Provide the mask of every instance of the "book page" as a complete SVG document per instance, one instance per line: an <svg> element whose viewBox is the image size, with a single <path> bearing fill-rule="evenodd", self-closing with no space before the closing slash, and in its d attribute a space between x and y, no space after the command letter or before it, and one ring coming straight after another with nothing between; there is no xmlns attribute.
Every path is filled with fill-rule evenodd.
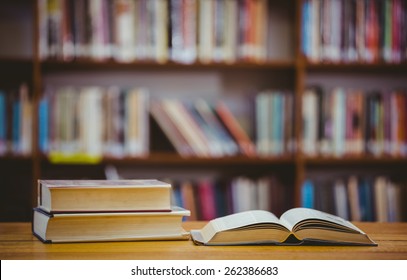
<svg viewBox="0 0 407 280"><path fill-rule="evenodd" d="M327 221L333 223L346 227L359 232L363 233L364 232L348 221L340 217L319 211L314 209L306 208L294 208L287 211L280 217L281 223L287 226L291 230L293 230L293 227L298 223L304 220L314 219Z"/></svg>
<svg viewBox="0 0 407 280"><path fill-rule="evenodd" d="M130 179L126 180L40 180L39 183L43 186L50 188L120 188L120 187L124 188L153 187L157 187L170 188L171 186L170 184L154 179Z"/></svg>
<svg viewBox="0 0 407 280"><path fill-rule="evenodd" d="M261 210L254 210L250 211L247 211L234 214L215 219L209 222L201 231L202 236L205 242L209 241L215 234L215 233L228 230L239 228L251 225L259 224L264 223L270 223L281 224L279 219L273 214L269 212Z"/></svg>

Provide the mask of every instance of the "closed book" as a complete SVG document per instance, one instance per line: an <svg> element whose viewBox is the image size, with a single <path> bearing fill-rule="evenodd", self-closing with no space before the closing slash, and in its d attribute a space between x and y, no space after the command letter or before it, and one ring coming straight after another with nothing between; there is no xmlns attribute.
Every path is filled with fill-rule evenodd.
<svg viewBox="0 0 407 280"><path fill-rule="evenodd" d="M171 206L170 199L171 185L167 183L156 180L38 180L38 208L51 213L76 212L117 212L124 211L128 212L147 211L171 211Z"/></svg>
<svg viewBox="0 0 407 280"><path fill-rule="evenodd" d="M170 212L125 212L103 213L68 213L50 214L38 208L34 208L33 223L33 234L46 243L80 242L115 241L152 240L176 240L188 239L189 235L182 227L182 217L190 215L189 211L179 207L174 207Z"/></svg>

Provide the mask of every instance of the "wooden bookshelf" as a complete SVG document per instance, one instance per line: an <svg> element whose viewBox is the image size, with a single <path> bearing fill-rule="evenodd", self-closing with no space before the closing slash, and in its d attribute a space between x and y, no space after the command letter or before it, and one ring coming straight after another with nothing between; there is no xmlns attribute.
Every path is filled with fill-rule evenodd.
<svg viewBox="0 0 407 280"><path fill-rule="evenodd" d="M250 157L238 156L214 158L181 157L173 150L153 150L145 157L102 158L100 162L92 166L81 163L55 164L40 152L38 146L38 135L39 131L37 109L44 88L53 76L62 77L66 74L74 74L72 79L81 78L81 86L85 83L88 75L92 77L90 84L98 80L98 75L119 77L123 73L127 74L125 83L130 84L132 75L136 76L140 74L153 77L159 72L158 78L168 78L173 84L169 84L168 89L181 87L182 79L178 80L173 77L181 77L191 73L193 77L208 76L199 86L208 85L208 91L214 90L225 91L220 93L229 97L233 91L246 91L252 96L262 89L274 88L288 90L294 95L294 120L292 124L297 145L302 141L302 98L305 88L315 81L324 82L325 75L333 76L338 80L360 75L378 83L387 77L397 76L406 89L407 62L396 63L376 62L372 63L360 62L311 62L304 56L301 45L303 37L302 30L302 0L278 1L268 1L270 17L276 18L275 26L271 31L277 32L272 38L270 58L259 62L243 61L237 60L233 63L221 62L212 62L204 63L197 60L190 63L175 62L170 59L161 63L150 60L140 60L129 62L121 62L111 59L97 61L92 59L78 58L63 60L47 58L40 60L39 49L39 13L37 5L33 1L23 0L17 2L9 1L0 4L0 10L3 4L6 10L17 14L15 18L7 17L0 19L0 23L4 21L7 26L13 26L20 22L27 24L27 19L22 19L26 15L30 15L28 28L23 23L19 31L25 29L30 30L30 36L25 37L25 45L29 46L30 51L19 48L15 51L9 46L4 54L0 51L0 72L5 78L0 80L0 86L18 85L22 80L29 84L34 106L33 119L32 155L24 156L6 155L0 157L2 168L0 175L13 172L6 163L29 165L30 169L25 168L21 176L29 176L32 205L23 205L28 209L36 203L36 180L45 176L59 178L85 176L88 169L90 175L98 178L103 176L103 168L108 165L139 169L143 168L156 169L175 168L181 171L215 169L221 173L230 174L232 169L245 174L269 175L281 172L289 182L286 193L292 196L293 205L286 205L287 209L301 204L301 187L308 174L310 169L326 169L341 170L350 167L356 170L371 167L387 170L394 167L401 170L407 163L407 158L382 156L376 157L366 155L335 157L310 157L302 153L299 149L293 154L276 157ZM14 217L15 220L27 220L28 214ZM191 95L195 95L193 86L188 84ZM196 97L203 92L203 88L197 88ZM277 27L285 32L279 35ZM167 89L166 83L159 90ZM6 32L0 29L0 37ZM19 40L10 40L16 44ZM6 203L6 197L0 203ZM164 93L171 98L171 93ZM56 175L51 174L55 168Z"/></svg>

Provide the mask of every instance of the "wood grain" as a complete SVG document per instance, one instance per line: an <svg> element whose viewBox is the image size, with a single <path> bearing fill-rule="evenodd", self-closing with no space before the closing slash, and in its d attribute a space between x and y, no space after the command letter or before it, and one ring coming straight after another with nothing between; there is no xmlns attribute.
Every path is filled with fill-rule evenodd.
<svg viewBox="0 0 407 280"><path fill-rule="evenodd" d="M39 259L44 260L49 259L70 260L93 259L91 260L107 259L111 260L118 259L122 260L137 259L151 260L162 259L180 260L185 259L272 259L335 259L339 260L350 259L380 259L384 260L407 259L407 223L354 223L378 243L378 247L346 246L216 246L196 246L190 241L154 241L132 242L110 242L55 244L44 244L31 234L31 223L0 223L0 260L15 259L24 259L28 260ZM198 229L205 225L205 222L184 222L185 230Z"/></svg>

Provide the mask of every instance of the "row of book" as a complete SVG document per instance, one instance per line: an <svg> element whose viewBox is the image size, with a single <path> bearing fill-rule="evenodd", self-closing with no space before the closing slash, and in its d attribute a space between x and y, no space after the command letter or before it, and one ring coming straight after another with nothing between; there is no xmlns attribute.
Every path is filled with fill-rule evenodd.
<svg viewBox="0 0 407 280"><path fill-rule="evenodd" d="M376 156L388 155L396 157L407 155L407 137L405 121L407 117L406 107L407 103L407 92L403 90L396 90L385 92L365 92L360 90L337 88L327 92L318 87L313 87L306 90L303 95L302 109L303 119L303 149L304 153L311 156L320 155L336 156L370 154Z"/></svg>
<svg viewBox="0 0 407 280"><path fill-rule="evenodd" d="M242 1L226 0L90 0L83 1L64 0L39 0L39 47L41 59L54 58L65 60L71 60L75 58L89 58L97 60L113 59L122 62L145 60L160 62L164 62L170 59L178 62L189 63L199 60L203 62L232 62L238 60L266 61L267 54L268 0L246 0Z"/></svg>
<svg viewBox="0 0 407 280"><path fill-rule="evenodd" d="M77 88L70 86L64 86L55 89L48 87L38 104L38 142L40 151L56 161L71 158L82 160L97 160L104 156L111 157L138 157L148 155L150 148L150 128L149 113L153 117L179 154L185 157L193 156L202 157L223 157L236 155L255 156L279 156L295 153L293 95L285 92L273 91L265 91L257 94L253 102L254 115L252 119L255 132L253 137L250 132L251 128L243 127L241 123L224 102L220 101L214 103L201 99L188 102L174 99L159 99L150 101L148 90L144 88L121 89L114 86L105 88L92 86ZM406 113L407 95L406 90L396 90L385 92L365 92L359 90L335 88L329 93L318 87L311 87L304 92L302 106L303 130L302 149L306 155L342 156L370 154L376 156L387 155L397 157L407 155L407 140L404 121L407 117ZM15 94L0 92L0 153L31 154L32 106L27 87L23 85Z"/></svg>
<svg viewBox="0 0 407 280"><path fill-rule="evenodd" d="M407 183L394 180L384 176L371 177L355 176L350 176L346 178L333 178L325 179L321 178L309 179L305 181L302 187L302 206L321 210L354 221L367 221L394 222L407 221L407 211L406 207L407 199Z"/></svg>
<svg viewBox="0 0 407 280"><path fill-rule="evenodd" d="M302 50L304 54L310 61L315 62L327 61L332 62L373 62L382 61L390 63L397 63L407 60L407 1L403 0L354 0L350 1L336 0L304 0L302 6Z"/></svg>
<svg viewBox="0 0 407 280"><path fill-rule="evenodd" d="M31 154L32 148L32 113L33 107L31 99L29 95L28 85L22 84L17 89L8 91L0 90L0 155L10 154L21 155L27 155Z"/></svg>
<svg viewBox="0 0 407 280"><path fill-rule="evenodd" d="M53 162L70 161L99 161L103 156L112 157L136 157L145 156L149 153L150 133L149 113L158 124L178 153L184 157L224 157L237 155L254 156L277 156L293 152L293 126L283 125L293 122L293 98L292 94L268 91L260 93L256 98L254 106L257 113L254 121L256 126L257 139L253 140L249 132L234 115L225 102L219 101L214 103L201 99L188 102L174 99L157 99L150 101L148 90L144 88L121 89L115 86L105 88L93 86L83 87L64 86L56 88L48 87L39 102L38 109L38 142L40 151L48 155Z"/></svg>
<svg viewBox="0 0 407 280"><path fill-rule="evenodd" d="M189 235L182 227L182 220L184 216L190 216L190 211L171 204L171 185L165 182L152 179L147 180L38 180L38 205L34 209L32 233L42 241L51 243L64 242L127 241L132 240L178 240L188 239Z"/></svg>
<svg viewBox="0 0 407 280"><path fill-rule="evenodd" d="M275 176L266 176L268 177L254 178L243 177L216 179L176 180L172 183L173 187L173 201L178 205L191 210L191 216L187 218L190 220L208 220L239 212L258 209L262 210L271 211L277 215L280 215L292 205L284 184Z"/></svg>
<svg viewBox="0 0 407 280"><path fill-rule="evenodd" d="M255 98L255 125L257 153L260 156L278 156L292 154L295 150L294 117L294 98L292 93L273 90L269 90L258 93Z"/></svg>
<svg viewBox="0 0 407 280"><path fill-rule="evenodd" d="M39 123L39 147L41 152L48 154L52 160L57 161L67 159L96 160L103 156L117 157L134 156L143 156L149 153L149 121L148 117L149 97L148 90L141 88L121 89L117 87L110 87L106 88L93 86L78 88L67 86L54 89L48 88L39 103L38 113Z"/></svg>
<svg viewBox="0 0 407 280"><path fill-rule="evenodd" d="M173 99L162 99L153 101L151 107L151 111L152 115L180 155L186 157L190 156L207 157L220 157L231 156L241 154L248 156L254 156L256 153L255 146L253 142L229 109L222 101L218 101L215 105L211 105L208 101L201 99L196 100L192 102L185 102Z"/></svg>

